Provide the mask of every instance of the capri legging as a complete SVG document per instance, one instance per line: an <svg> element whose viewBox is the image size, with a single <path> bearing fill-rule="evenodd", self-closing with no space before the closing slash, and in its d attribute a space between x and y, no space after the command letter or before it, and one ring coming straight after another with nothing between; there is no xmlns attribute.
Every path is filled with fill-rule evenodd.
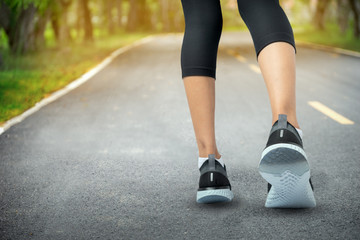
<svg viewBox="0 0 360 240"><path fill-rule="evenodd" d="M189 76L208 76L216 79L216 64L218 47L223 25L222 13L221 9L220 0L181 0L185 19L185 29L181 51L181 58L182 78ZM262 49L271 43L280 41L290 43L296 51L295 43L292 29L287 17L279 4L279 0L237 0L239 13L250 31L256 52L256 60Z"/></svg>

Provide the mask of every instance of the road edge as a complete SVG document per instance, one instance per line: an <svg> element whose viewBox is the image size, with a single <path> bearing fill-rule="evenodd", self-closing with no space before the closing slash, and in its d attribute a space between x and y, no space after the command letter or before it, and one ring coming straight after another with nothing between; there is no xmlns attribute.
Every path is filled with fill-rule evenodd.
<svg viewBox="0 0 360 240"><path fill-rule="evenodd" d="M26 118L39 110L43 107L52 102L58 99L89 80L96 74L99 72L112 62L115 58L129 50L135 47L146 43L152 40L155 36L153 33L147 36L137 40L130 44L121 47L115 50L108 56L93 68L83 74L78 78L72 81L64 87L54 92L47 97L42 99L33 106L20 114L4 122L4 123L0 128L0 135L2 134L14 125L21 122Z"/></svg>
<svg viewBox="0 0 360 240"><path fill-rule="evenodd" d="M99 72L103 69L109 64L117 57L123 53L135 47L148 42L156 36L161 35L184 35L181 31L180 33L173 33L151 34L132 43L124 46L114 51L100 63L78 78L74 80L67 85L61 89L54 92L49 96L43 99L38 102L32 107L28 109L22 113L6 121L0 128L0 135L6 131L12 126L23 121L27 117L31 115L39 110L43 107L52 102L88 81L93 76ZM308 42L299 40L295 40L297 46L310 48L340 54L360 58L360 52L339 48L318 44Z"/></svg>
<svg viewBox="0 0 360 240"><path fill-rule="evenodd" d="M346 49L329 46L320 44L313 43L299 40L295 40L297 46L309 48L319 50L335 53L341 54L343 55L350 56L358 58L360 58L360 52L355 51Z"/></svg>

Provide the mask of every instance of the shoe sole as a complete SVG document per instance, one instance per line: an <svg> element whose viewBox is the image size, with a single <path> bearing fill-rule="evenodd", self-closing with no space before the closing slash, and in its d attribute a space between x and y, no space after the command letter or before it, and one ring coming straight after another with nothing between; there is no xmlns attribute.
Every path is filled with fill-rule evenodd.
<svg viewBox="0 0 360 240"><path fill-rule="evenodd" d="M261 160L259 164L259 172L264 179L272 185L266 200L265 207L272 208L308 208L315 207L316 205L314 194L309 181L310 177L310 169L305 152L300 147L290 144L281 143L272 145L265 149L262 154Z"/></svg>
<svg viewBox="0 0 360 240"><path fill-rule="evenodd" d="M232 191L229 189L212 189L210 190L205 190L197 191L197 200L195 200L199 203L209 203L224 202L228 202L232 200L234 196Z"/></svg>

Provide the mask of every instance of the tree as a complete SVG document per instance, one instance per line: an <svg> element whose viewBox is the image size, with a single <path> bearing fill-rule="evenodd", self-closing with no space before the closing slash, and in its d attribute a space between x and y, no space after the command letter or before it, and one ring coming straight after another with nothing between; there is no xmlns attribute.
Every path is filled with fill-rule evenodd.
<svg viewBox="0 0 360 240"><path fill-rule="evenodd" d="M80 6L82 10L84 20L83 22L85 34L84 39L86 41L93 41L93 26L91 20L91 14L88 5L88 0L80 0Z"/></svg>
<svg viewBox="0 0 360 240"><path fill-rule="evenodd" d="M35 26L33 34L34 43L34 47L35 49L39 49L45 45L45 39L44 34L46 26L47 23L50 18L51 11L50 8L47 8L44 12L37 14Z"/></svg>
<svg viewBox="0 0 360 240"><path fill-rule="evenodd" d="M121 0L117 0L116 4L117 8L117 15L118 25L121 29L123 27L122 20L122 8L123 10L122 5L123 1Z"/></svg>
<svg viewBox="0 0 360 240"><path fill-rule="evenodd" d="M103 1L104 8L104 12L105 20L108 30L109 35L110 34L113 34L115 30L115 25L112 11L114 7L115 2L112 0L105 0L107 1Z"/></svg>
<svg viewBox="0 0 360 240"><path fill-rule="evenodd" d="M50 6L50 20L51 24L55 37L56 40L59 44L60 38L60 30L59 21L61 13L61 11L60 6L58 2L53 2L55 3Z"/></svg>
<svg viewBox="0 0 360 240"><path fill-rule="evenodd" d="M61 1L56 1L54 2L58 2L54 4L59 4L59 8L60 8L58 12L59 13L58 18L54 21L60 21L61 24L58 22L56 26L59 27L58 32L58 43L66 45L65 44L72 40L71 37L70 33L70 29L68 25L68 10L72 3L72 0L59 0Z"/></svg>
<svg viewBox="0 0 360 240"><path fill-rule="evenodd" d="M341 34L345 34L346 30L347 30L348 26L350 11L351 11L348 2L348 0L338 0L337 3L337 20L340 30Z"/></svg>
<svg viewBox="0 0 360 240"><path fill-rule="evenodd" d="M360 38L360 34L359 17L359 12L357 8L357 4L356 4L355 0L349 0L349 4L351 9L353 13L354 19L354 36L359 39Z"/></svg>
<svg viewBox="0 0 360 240"><path fill-rule="evenodd" d="M317 0L316 10L314 16L314 23L317 29L322 30L324 30L325 23L324 25L325 18L325 15L326 9L329 4L330 0Z"/></svg>
<svg viewBox="0 0 360 240"><path fill-rule="evenodd" d="M130 31L141 30L147 30L151 29L150 14L150 12L145 0L129 0L130 2L130 8L128 16L128 20L126 30Z"/></svg>
<svg viewBox="0 0 360 240"><path fill-rule="evenodd" d="M57 1L54 0L0 0L0 28L3 28L8 38L8 44L12 52L15 53L22 54L30 50L36 49L44 45L45 40L44 35L45 28L50 14L49 7L50 6Z"/></svg>
<svg viewBox="0 0 360 240"><path fill-rule="evenodd" d="M23 53L29 50L32 46L30 41L32 32L34 27L34 19L37 9L34 3L32 2L25 4L21 1L10 1L0 0L0 27L3 28L8 38L8 43L12 52L17 53Z"/></svg>

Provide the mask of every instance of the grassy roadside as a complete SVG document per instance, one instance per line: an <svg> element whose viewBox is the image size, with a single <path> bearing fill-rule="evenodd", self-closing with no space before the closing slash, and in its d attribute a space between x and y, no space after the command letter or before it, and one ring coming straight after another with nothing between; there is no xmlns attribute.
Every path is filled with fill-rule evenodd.
<svg viewBox="0 0 360 240"><path fill-rule="evenodd" d="M360 39L355 39L353 35L353 29L351 25L344 34L341 34L339 28L337 24L330 24L328 23L325 28L324 31L320 31L314 28L314 26L310 24L301 24L303 25L292 24L295 40L299 40L305 42L319 44L327 46L335 47L360 52ZM245 25L229 25L223 27L223 31L249 31Z"/></svg>
<svg viewBox="0 0 360 240"><path fill-rule="evenodd" d="M351 26L344 34L340 33L339 27L335 24L327 24L323 32L316 29L311 25L293 26L295 39L306 42L319 44L334 47L360 52L360 39L355 39L353 36L353 31Z"/></svg>
<svg viewBox="0 0 360 240"><path fill-rule="evenodd" d="M20 114L51 93L65 86L98 64L113 51L118 48L131 43L150 34L142 33L120 33L110 37L103 37L87 44L76 43L61 48L51 47L36 53L30 53L24 56L16 57L12 55L6 50L1 53L4 61L4 65L0 71L0 126L7 120L15 116Z"/></svg>
<svg viewBox="0 0 360 240"><path fill-rule="evenodd" d="M20 57L14 57L6 51L2 51L2 57L5 65L0 69L0 126L7 120L20 114L51 93L63 87L72 81L77 78L100 62L114 50L120 47L131 43L150 34L144 33L119 33L112 36L97 38L96 42L87 44L79 43L74 43L68 46L60 48L50 41L49 47L42 51L25 55ZM325 31L321 32L315 29L310 25L293 26L295 38L302 41L347 49L360 52L360 40L354 38L351 26L346 33L341 35L337 25L327 24ZM245 25L228 26L228 25L224 27L223 31L248 31Z"/></svg>

